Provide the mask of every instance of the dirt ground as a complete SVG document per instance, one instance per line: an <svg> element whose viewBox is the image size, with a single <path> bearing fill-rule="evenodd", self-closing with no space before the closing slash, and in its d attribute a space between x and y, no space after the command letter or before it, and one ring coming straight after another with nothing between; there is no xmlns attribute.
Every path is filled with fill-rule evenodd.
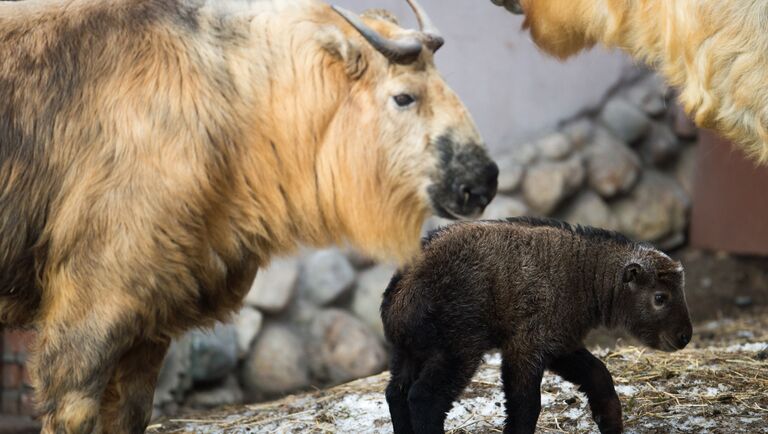
<svg viewBox="0 0 768 434"><path fill-rule="evenodd" d="M626 433L768 433L768 263L768 259L740 258L684 250L676 255L686 264L687 296L695 326L693 342L684 350L676 353L662 353L633 346L631 340L613 334L599 333L591 337L592 346L603 347L594 352L605 361L613 375L623 407ZM388 379L388 372L330 389L286 397L280 401L221 409L208 413L191 412L185 416L158 421L149 428L148 433L287 433L362 432L391 433L391 424L382 392ZM503 397L499 388L499 357L492 354L474 378L471 385L449 414L446 429L453 433L491 433L502 431L504 418ZM585 399L573 386L548 373L542 385L542 411L538 426L539 433L597 433Z"/></svg>

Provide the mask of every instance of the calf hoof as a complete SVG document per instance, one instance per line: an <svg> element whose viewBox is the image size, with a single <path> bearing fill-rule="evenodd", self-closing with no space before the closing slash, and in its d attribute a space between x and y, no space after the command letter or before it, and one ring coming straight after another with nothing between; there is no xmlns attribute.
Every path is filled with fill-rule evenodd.
<svg viewBox="0 0 768 434"><path fill-rule="evenodd" d="M621 418L617 419L613 417L595 416L595 422L597 423L599 430L601 434L621 434L623 431L623 424Z"/></svg>

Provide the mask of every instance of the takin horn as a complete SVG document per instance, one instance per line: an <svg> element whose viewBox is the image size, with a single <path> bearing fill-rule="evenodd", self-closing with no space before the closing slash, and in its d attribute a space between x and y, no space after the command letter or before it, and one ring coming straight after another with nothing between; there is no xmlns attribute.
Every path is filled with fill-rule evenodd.
<svg viewBox="0 0 768 434"><path fill-rule="evenodd" d="M343 8L335 5L331 7L350 24L378 51L391 61L398 64L411 64L417 60L422 50L422 43L418 39L412 38L404 38L395 40L386 38L368 26L355 14Z"/></svg>
<svg viewBox="0 0 768 434"><path fill-rule="evenodd" d="M433 23L426 11L416 0L406 0L414 12L420 26L420 30L426 38L425 44L432 52L436 52L441 47L442 47L445 41L437 27Z"/></svg>

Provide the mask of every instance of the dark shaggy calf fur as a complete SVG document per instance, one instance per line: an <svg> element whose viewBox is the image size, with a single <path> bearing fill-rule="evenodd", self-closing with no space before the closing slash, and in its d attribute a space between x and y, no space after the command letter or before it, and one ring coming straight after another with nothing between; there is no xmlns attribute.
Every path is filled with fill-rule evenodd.
<svg viewBox="0 0 768 434"><path fill-rule="evenodd" d="M545 368L580 386L587 396L594 418L603 434L622 432L621 406L606 366L585 349L582 342L588 331L599 326L624 328L646 345L669 352L685 347L693 332L683 291L684 279L682 265L649 246L635 243L616 233L548 220L520 218L511 220L460 223L435 231L425 240L422 255L403 271L394 276L385 294L381 310L387 339L393 344L392 377L386 393L395 433L442 433L446 413L473 376L485 352L498 347L503 356L502 373L507 415L505 433L533 433L540 410L540 384Z"/></svg>

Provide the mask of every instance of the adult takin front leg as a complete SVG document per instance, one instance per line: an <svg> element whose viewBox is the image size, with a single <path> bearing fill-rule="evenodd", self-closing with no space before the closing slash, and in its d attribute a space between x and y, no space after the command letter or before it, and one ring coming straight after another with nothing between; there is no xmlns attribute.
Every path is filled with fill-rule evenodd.
<svg viewBox="0 0 768 434"><path fill-rule="evenodd" d="M30 370L43 423L42 432L46 434L86 434L102 432L102 424L99 417L101 399L116 362L128 346L134 333L135 321L121 319L123 315L113 315L112 319L107 312L94 309L66 309L61 306L44 323L40 324L38 337L30 362Z"/></svg>
<svg viewBox="0 0 768 434"><path fill-rule="evenodd" d="M154 392L160 368L170 342L165 340L156 342L150 341L141 341L129 349L118 362L103 396L100 414L104 433L143 433L151 418Z"/></svg>
<svg viewBox="0 0 768 434"><path fill-rule="evenodd" d="M461 358L457 352L440 352L434 354L424 362L417 379L411 387L408 396L408 402L413 430L420 434L433 434L444 433L444 423L447 413L451 408L453 403L469 383L481 360L482 353L478 353L478 357L472 358Z"/></svg>
<svg viewBox="0 0 768 434"><path fill-rule="evenodd" d="M511 351L503 351L502 370L502 379L505 397L505 409L507 413L504 430L504 434L534 434L541 407L540 387L544 370L543 364L538 361L527 359Z"/></svg>
<svg viewBox="0 0 768 434"><path fill-rule="evenodd" d="M557 358L551 362L549 368L564 379L579 386L579 390L586 393L593 416L602 434L616 434L623 431L621 405L615 390L611 375L604 364L586 349L582 348Z"/></svg>

